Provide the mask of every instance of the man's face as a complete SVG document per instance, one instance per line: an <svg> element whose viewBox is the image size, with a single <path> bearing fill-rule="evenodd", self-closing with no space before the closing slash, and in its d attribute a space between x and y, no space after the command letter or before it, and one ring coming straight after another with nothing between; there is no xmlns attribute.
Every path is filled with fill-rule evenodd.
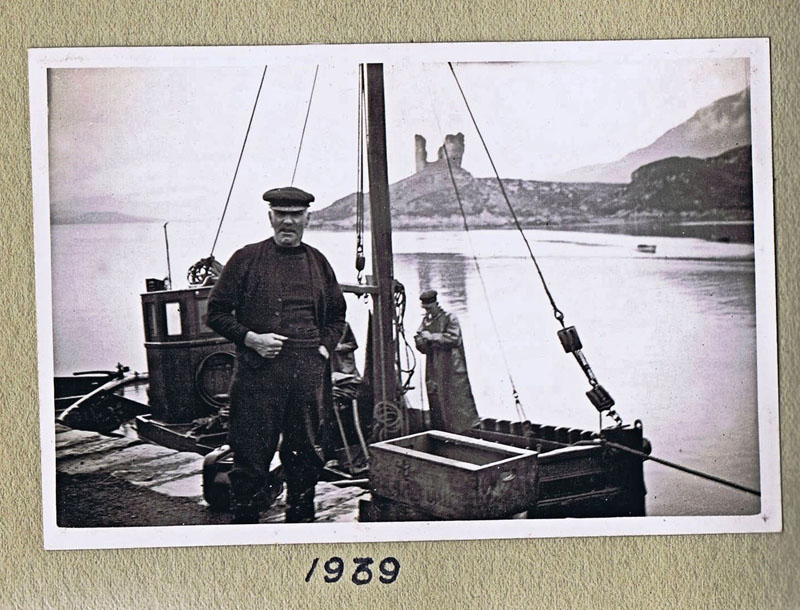
<svg viewBox="0 0 800 610"><path fill-rule="evenodd" d="M422 306L426 313L430 313L435 310L437 305L437 301L430 301L432 302L422 303Z"/></svg>
<svg viewBox="0 0 800 610"><path fill-rule="evenodd" d="M287 247L295 247L300 245L305 228L308 223L309 215L308 210L292 211L283 211L275 209L269 209L269 216L270 222L274 232L275 240L280 246Z"/></svg>

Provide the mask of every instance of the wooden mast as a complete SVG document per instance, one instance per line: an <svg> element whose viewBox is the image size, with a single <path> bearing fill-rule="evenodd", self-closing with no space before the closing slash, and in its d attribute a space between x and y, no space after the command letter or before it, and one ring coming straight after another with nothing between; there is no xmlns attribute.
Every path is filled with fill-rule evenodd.
<svg viewBox="0 0 800 610"><path fill-rule="evenodd" d="M398 406L397 385L397 374L395 366L396 349L393 325L393 311L394 307L393 286L394 282L389 189L386 152L385 105L384 97L383 64L367 64L367 145L373 267L374 281L377 291L374 295L373 342L373 389L376 414L388 405Z"/></svg>

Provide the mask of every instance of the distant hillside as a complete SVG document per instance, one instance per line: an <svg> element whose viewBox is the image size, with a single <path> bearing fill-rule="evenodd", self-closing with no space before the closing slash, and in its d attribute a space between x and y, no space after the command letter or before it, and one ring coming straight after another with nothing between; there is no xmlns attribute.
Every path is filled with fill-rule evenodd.
<svg viewBox="0 0 800 610"><path fill-rule="evenodd" d="M159 219L136 216L112 211L104 211L77 213L72 213L66 210L57 208L51 209L51 224L55 225L64 224L105 224L128 223L146 223L159 222Z"/></svg>
<svg viewBox="0 0 800 610"><path fill-rule="evenodd" d="M684 220L752 220L752 180L750 147L745 145L709 159L671 158L645 165L634 172L630 184L576 183L545 182L514 179L503 180L503 185L522 225L526 227L543 227L652 221L674 222ZM390 186L392 226L398 229L463 229L463 222L450 177L446 169L432 164L419 172ZM459 167L455 171L455 181L471 228L512 228L512 219L495 179L475 177ZM326 228L352 229L355 222L355 195L350 195L311 216L314 224L324 223Z"/></svg>
<svg viewBox="0 0 800 610"><path fill-rule="evenodd" d="M632 152L615 162L578 168L556 177L566 182L590 182L627 183L636 169L655 161L672 157L685 157L706 158L719 155L728 150L751 144L750 107L750 93L749 88L736 94L722 98L699 110L689 119L665 133L648 146Z"/></svg>
<svg viewBox="0 0 800 610"><path fill-rule="evenodd" d="M624 209L634 213L655 213L670 216L675 215L722 219L752 219L753 208L752 181L752 159L750 146L744 146L729 151L721 155L706 159L672 157L643 166L633 173L631 184L625 188L625 202Z"/></svg>

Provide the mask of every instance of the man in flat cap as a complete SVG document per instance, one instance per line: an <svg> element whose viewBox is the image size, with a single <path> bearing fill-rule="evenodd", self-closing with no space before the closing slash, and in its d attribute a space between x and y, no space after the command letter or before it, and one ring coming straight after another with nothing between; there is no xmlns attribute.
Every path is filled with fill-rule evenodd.
<svg viewBox="0 0 800 610"><path fill-rule="evenodd" d="M468 376L460 326L456 316L443 310L439 304L436 290L426 290L420 296L421 304L426 313L415 337L415 343L418 350L426 356L425 382L430 410L432 428L454 433L460 433L474 426L479 420Z"/></svg>
<svg viewBox="0 0 800 610"><path fill-rule="evenodd" d="M208 302L208 326L236 345L237 357L231 388L229 443L234 453L234 464L230 474L233 523L254 523L258 521L269 473L269 467L281 436L280 455L287 486L286 522L306 522L314 519L314 493L324 458L320 444L322 406L320 399L324 375L330 377L328 360L344 330L346 304L333 270L324 255L301 240L309 218L308 207L315 197L295 187L268 190L262 198L269 203L269 219L275 235L261 242L244 246L232 255L210 295Z"/></svg>

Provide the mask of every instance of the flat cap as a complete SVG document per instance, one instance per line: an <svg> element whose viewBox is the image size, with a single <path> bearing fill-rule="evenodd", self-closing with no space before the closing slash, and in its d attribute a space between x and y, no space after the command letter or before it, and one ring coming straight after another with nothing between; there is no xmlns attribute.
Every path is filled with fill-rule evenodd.
<svg viewBox="0 0 800 610"><path fill-rule="evenodd" d="M436 290L426 290L420 294L420 301L424 304L435 302L438 294Z"/></svg>
<svg viewBox="0 0 800 610"><path fill-rule="evenodd" d="M315 198L313 195L295 187L290 186L271 189L263 194L263 199L268 202L271 208L283 211L301 211L307 209L311 203Z"/></svg>

